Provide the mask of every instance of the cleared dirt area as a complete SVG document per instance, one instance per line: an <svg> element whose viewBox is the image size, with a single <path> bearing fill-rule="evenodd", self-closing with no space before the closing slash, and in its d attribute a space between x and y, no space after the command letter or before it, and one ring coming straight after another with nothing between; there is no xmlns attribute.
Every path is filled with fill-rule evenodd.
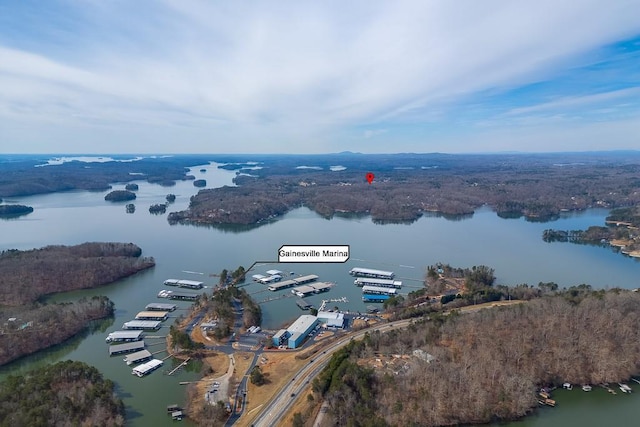
<svg viewBox="0 0 640 427"><path fill-rule="evenodd" d="M295 372L308 362L306 360L296 359L298 352L276 351L263 353L262 357L267 358L265 363L263 358L259 359L258 364L269 382L259 387L248 381L248 400L246 404L245 413L240 419L237 424L239 426L247 426L251 425L251 421L257 416L259 412L256 408L261 407L287 383L291 381L292 373Z"/></svg>

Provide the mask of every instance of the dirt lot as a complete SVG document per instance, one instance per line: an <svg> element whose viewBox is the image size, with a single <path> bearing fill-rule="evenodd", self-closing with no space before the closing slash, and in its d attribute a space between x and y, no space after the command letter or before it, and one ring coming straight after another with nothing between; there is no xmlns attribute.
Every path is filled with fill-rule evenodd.
<svg viewBox="0 0 640 427"><path fill-rule="evenodd" d="M250 426L251 422L259 412L256 408L261 407L279 390L288 382L291 381L292 373L298 370L308 361L295 358L298 352L290 352L284 351L277 351L265 352L262 356L267 359L265 363L262 358L258 363L268 380L267 384L258 387L248 382L248 400L245 414L241 417L237 424L239 426Z"/></svg>

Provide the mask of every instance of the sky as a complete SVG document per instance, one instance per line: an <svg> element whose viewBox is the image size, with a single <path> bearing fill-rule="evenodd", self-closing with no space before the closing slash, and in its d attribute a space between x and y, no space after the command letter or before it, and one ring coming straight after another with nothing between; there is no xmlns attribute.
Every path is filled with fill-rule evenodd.
<svg viewBox="0 0 640 427"><path fill-rule="evenodd" d="M0 0L0 153L324 153L350 151L369 153L410 152L543 152L640 149L640 0L526 0L306 1L74 0L62 1Z"/></svg>

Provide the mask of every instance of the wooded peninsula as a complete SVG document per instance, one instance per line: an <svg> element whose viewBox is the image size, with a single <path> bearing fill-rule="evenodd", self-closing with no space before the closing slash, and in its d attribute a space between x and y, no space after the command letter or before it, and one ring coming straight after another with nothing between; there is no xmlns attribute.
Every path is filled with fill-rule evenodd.
<svg viewBox="0 0 640 427"><path fill-rule="evenodd" d="M517 418L527 415L539 405L536 391L543 387L559 386L565 382L576 384L595 384L624 382L637 373L640 362L640 294L624 290L594 291L588 286L583 285L559 291L550 286L540 286L542 296L519 304L467 312L451 311L449 315L436 312L427 313L404 332L383 334L377 331L337 352L323 372L313 383L314 401L327 400L336 426L436 426L477 424Z"/></svg>
<svg viewBox="0 0 640 427"><path fill-rule="evenodd" d="M566 230L548 229L543 231L543 240L547 242L568 242L572 243L602 246L609 246L622 253L633 257L640 258L640 206L626 208L620 208L612 210L605 220L605 226L591 226L585 230Z"/></svg>
<svg viewBox="0 0 640 427"><path fill-rule="evenodd" d="M141 257L141 249L132 243L98 243L94 242L71 246L53 246L25 251L15 250L3 251L0 255L0 271L4 272L0 286L0 319L4 320L0 328L0 365L64 341L84 330L92 321L111 316L114 310L113 303L106 297L96 296L71 303L45 304L39 300L43 295L105 285L156 265L152 258Z"/></svg>

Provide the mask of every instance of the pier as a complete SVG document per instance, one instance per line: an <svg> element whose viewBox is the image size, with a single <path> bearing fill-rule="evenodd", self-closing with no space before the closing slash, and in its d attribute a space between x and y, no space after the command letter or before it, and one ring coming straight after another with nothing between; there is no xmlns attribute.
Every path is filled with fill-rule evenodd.
<svg viewBox="0 0 640 427"><path fill-rule="evenodd" d="M189 357L181 363L166 375L171 375L176 372L176 371L184 366L189 362L190 358L191 357Z"/></svg>
<svg viewBox="0 0 640 427"><path fill-rule="evenodd" d="M337 298L322 300L322 303L318 311L324 311L326 307L326 304L330 302L340 302L347 303L349 302L347 298L345 297L339 297L341 298Z"/></svg>

